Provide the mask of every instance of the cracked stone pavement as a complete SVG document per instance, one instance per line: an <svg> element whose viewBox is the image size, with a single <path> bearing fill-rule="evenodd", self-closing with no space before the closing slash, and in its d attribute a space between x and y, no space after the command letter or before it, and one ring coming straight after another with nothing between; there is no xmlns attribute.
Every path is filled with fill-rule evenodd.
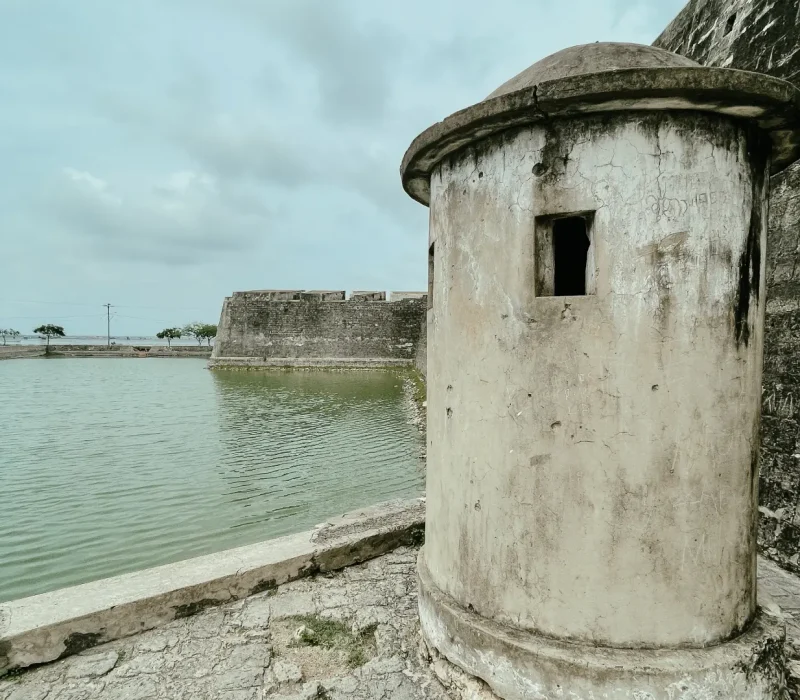
<svg viewBox="0 0 800 700"><path fill-rule="evenodd" d="M282 585L278 589L204 611L145 633L99 646L74 656L24 672L16 677L0 679L0 700L113 700L188 699L252 700L269 697L276 700L347 699L447 699L449 695L418 659L420 640L416 608L415 549L401 548L384 556L337 573ZM297 646L292 632L302 625L293 617L315 615L345 622L354 632L375 627L372 655L361 667L349 668L344 650Z"/></svg>
<svg viewBox="0 0 800 700"><path fill-rule="evenodd" d="M437 660L431 664L422 650L416 606L415 548L401 548L374 560L333 574L286 584L277 589L215 608L126 639L115 641L0 681L0 700L203 700L256 700L263 697L278 700L401 700L467 698L475 700L494 698L481 682L467 680ZM353 632L375 633L361 666L350 668L345 650L297 645L294 632L303 624L296 617L313 615L346 623ZM761 558L759 565L759 584L788 614L787 635L800 640L800 579Z"/></svg>

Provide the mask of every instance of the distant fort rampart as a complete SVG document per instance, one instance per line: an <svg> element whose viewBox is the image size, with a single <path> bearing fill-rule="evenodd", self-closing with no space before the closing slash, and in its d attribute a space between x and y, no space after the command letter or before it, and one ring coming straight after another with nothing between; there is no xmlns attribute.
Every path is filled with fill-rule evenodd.
<svg viewBox="0 0 800 700"><path fill-rule="evenodd" d="M344 291L259 290L238 292L224 300L210 367L324 366L359 367L413 365L420 349L420 338L425 320L427 295L422 292L391 292L388 302L384 291L353 291L348 298Z"/></svg>

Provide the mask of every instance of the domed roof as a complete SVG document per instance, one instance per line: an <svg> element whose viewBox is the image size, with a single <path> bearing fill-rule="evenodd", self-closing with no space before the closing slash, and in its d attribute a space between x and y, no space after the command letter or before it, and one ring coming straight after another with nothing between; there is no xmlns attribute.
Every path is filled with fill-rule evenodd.
<svg viewBox="0 0 800 700"><path fill-rule="evenodd" d="M542 82L583 74L632 68L699 67L697 63L687 58L662 49L651 46L629 43L597 42L591 44L577 45L557 52L538 61L503 84L489 95L488 99L530 87Z"/></svg>
<svg viewBox="0 0 800 700"><path fill-rule="evenodd" d="M725 68L703 67L686 58L655 47L635 44L597 42L568 48L542 59L502 85L484 100L453 114L422 132L406 151L400 170L404 189L411 197L424 204L430 200L430 176L437 164L450 154L503 130L549 120L610 112L678 110L720 114L750 121L767 133L772 141L772 172L778 172L800 157L800 92L789 82L762 74Z"/></svg>

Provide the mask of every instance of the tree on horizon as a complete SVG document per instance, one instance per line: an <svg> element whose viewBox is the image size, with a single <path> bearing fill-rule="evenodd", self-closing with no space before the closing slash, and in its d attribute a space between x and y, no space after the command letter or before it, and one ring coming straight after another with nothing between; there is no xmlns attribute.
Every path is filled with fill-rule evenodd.
<svg viewBox="0 0 800 700"><path fill-rule="evenodd" d="M20 335L20 332L14 329L0 329L0 334L3 339L3 343L4 347L7 343L5 338L10 337L12 340Z"/></svg>
<svg viewBox="0 0 800 700"><path fill-rule="evenodd" d="M41 336L45 336L47 340L46 353L49 353L49 343L51 337L64 337L65 335L64 328L54 324L44 324L36 328L35 328L33 332Z"/></svg>
<svg viewBox="0 0 800 700"><path fill-rule="evenodd" d="M155 335L159 339L167 339L168 343L168 347L172 348L171 347L171 340L181 338L183 333L182 329L178 328L166 328Z"/></svg>
<svg viewBox="0 0 800 700"><path fill-rule="evenodd" d="M217 324L190 323L183 328L184 333L196 339L201 346L204 339L207 341L210 348L210 342L217 334Z"/></svg>

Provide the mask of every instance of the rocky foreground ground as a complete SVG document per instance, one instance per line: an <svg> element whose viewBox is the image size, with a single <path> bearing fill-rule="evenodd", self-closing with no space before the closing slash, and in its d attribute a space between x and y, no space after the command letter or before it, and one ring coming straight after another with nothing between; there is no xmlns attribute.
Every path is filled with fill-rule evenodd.
<svg viewBox="0 0 800 700"><path fill-rule="evenodd" d="M264 698L279 700L401 700L466 698L480 700L494 697L480 682L466 679L441 660L431 658L421 641L416 608L415 548L402 548L374 560L333 574L286 584L274 590L202 612L139 635L100 646L77 655L0 680L0 700L211 700L253 700ZM789 638L800 638L800 579L761 559L758 582L787 613Z"/></svg>

